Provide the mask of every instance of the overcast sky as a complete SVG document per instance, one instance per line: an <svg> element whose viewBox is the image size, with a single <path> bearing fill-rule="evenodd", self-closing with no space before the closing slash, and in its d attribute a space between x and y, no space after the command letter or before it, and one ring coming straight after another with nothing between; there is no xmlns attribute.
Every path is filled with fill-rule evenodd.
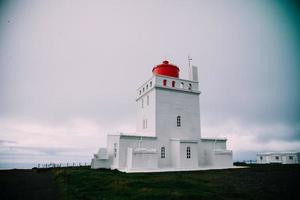
<svg viewBox="0 0 300 200"><path fill-rule="evenodd" d="M181 78L187 78L188 55L192 56L192 64L199 67L200 89L202 93L200 99L202 136L211 137L228 137L228 148L234 150L234 159L252 159L257 151L279 151L300 150L300 17L299 6L293 1L260 0L242 1L212 1L186 0L153 1L51 0L47 1L31 0L13 0L0 2L0 164L11 162L88 161L100 146L106 146L106 134L119 131L134 133L136 120L135 89L150 77L152 68L166 59L181 68Z"/></svg>

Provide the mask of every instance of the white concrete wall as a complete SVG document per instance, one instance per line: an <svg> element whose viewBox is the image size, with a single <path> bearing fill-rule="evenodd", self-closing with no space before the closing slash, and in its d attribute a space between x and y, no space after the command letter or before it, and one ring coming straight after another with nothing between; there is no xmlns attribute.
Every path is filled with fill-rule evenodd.
<svg viewBox="0 0 300 200"><path fill-rule="evenodd" d="M257 163L260 164L280 163L285 164L296 164L300 163L299 158L300 153L294 152L287 153L285 152L279 152L275 153L276 152L272 153L267 153L257 154ZM278 157L278 159L275 158ZM262 156L262 160L261 158Z"/></svg>
<svg viewBox="0 0 300 200"><path fill-rule="evenodd" d="M169 162L171 162L171 166L175 168L180 168L180 141L178 140L171 140L170 145L170 153L169 153L171 161Z"/></svg>
<svg viewBox="0 0 300 200"><path fill-rule="evenodd" d="M232 167L233 165L232 152L227 150L217 150L213 152L213 160L212 165L216 167Z"/></svg>
<svg viewBox="0 0 300 200"><path fill-rule="evenodd" d="M107 148L108 156L111 161L111 168L116 169L114 168L119 168L119 160L120 156L119 155L119 151L120 147L119 146L120 140L120 136L118 135L108 135L107 140ZM115 158L114 153L114 144L117 144L117 155Z"/></svg>
<svg viewBox="0 0 300 200"><path fill-rule="evenodd" d="M128 148L127 151L127 169L157 169L158 165L157 155L157 151L154 149L141 149L137 148L137 149Z"/></svg>
<svg viewBox="0 0 300 200"><path fill-rule="evenodd" d="M122 135L120 140L119 159L119 168L126 168L127 163L126 158L127 160L127 149L130 148L137 148L139 144L139 139L140 141L141 137L137 136L126 136ZM140 144L142 148L155 149L156 149L157 146L156 139L155 137L142 137L142 141Z"/></svg>
<svg viewBox="0 0 300 200"><path fill-rule="evenodd" d="M267 156L261 155L257 155L257 159L256 159L258 164L266 164L267 162Z"/></svg>
<svg viewBox="0 0 300 200"><path fill-rule="evenodd" d="M210 166L214 165L215 161L215 155L214 150L226 150L226 140L224 139L220 139L216 138L214 139L210 138L212 139L201 139L198 144L199 157L198 158L199 162L199 166ZM231 161L232 163L232 160Z"/></svg>
<svg viewBox="0 0 300 200"><path fill-rule="evenodd" d="M107 159L99 159L93 158L91 164L91 168L94 169L104 168L108 169L111 168L111 160Z"/></svg>
<svg viewBox="0 0 300 200"><path fill-rule="evenodd" d="M199 89L198 88L198 82L194 81L179 79L165 76L153 75L150 79L140 86L137 90L137 133L140 135L154 135L158 137L157 148L159 154L158 159L158 164L160 168L168 167L172 167L171 154L170 138L198 139L201 135L200 130ZM166 158L160 158L160 150L163 145L166 150ZM181 127L177 127L177 116L181 116ZM147 128L143 127L144 120L147 120ZM163 80L167 80L167 85L163 86ZM147 105L147 96L149 96L149 105ZM172 81L175 81L175 87L172 86ZM183 83L184 87L181 87L181 83ZM189 84L191 84L191 88L189 88ZM143 102L143 108L142 105L142 100Z"/></svg>
<svg viewBox="0 0 300 200"><path fill-rule="evenodd" d="M279 154L272 154L274 155L267 156L267 162L270 163L282 163L282 156Z"/></svg>
<svg viewBox="0 0 300 200"><path fill-rule="evenodd" d="M144 94L137 98L137 105L136 103L137 108L137 112L136 129L138 134L141 135L150 135L155 136L156 123L155 118L155 114L156 100L155 102L156 97L156 93L153 84L153 87L148 89ZM142 103L143 101L143 105L142 107ZM154 85L154 80L153 83ZM146 127L145 125L146 122Z"/></svg>
<svg viewBox="0 0 300 200"><path fill-rule="evenodd" d="M180 168L191 169L199 168L198 167L198 150L197 146L198 144L196 143L180 142ZM190 147L191 151L191 157L189 158L187 158L187 147Z"/></svg>
<svg viewBox="0 0 300 200"><path fill-rule="evenodd" d="M159 138L164 139L176 138L189 139L198 139L201 137L200 132L200 123L199 102L199 98L198 94L182 92L179 92L175 90L170 90L163 88L157 88L156 91L156 134ZM177 116L181 116L181 126L177 128Z"/></svg>

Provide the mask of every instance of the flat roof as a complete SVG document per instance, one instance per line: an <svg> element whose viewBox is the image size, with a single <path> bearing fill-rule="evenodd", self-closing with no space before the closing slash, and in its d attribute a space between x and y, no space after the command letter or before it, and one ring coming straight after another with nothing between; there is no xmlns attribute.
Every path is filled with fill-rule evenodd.
<svg viewBox="0 0 300 200"><path fill-rule="evenodd" d="M155 139L158 137L154 136L150 136L138 135L120 135L120 137L125 138L123 137L136 138L146 138Z"/></svg>
<svg viewBox="0 0 300 200"><path fill-rule="evenodd" d="M179 141L181 143L198 143L199 140L189 139L184 139L172 138L169 140L175 141Z"/></svg>
<svg viewBox="0 0 300 200"><path fill-rule="evenodd" d="M295 154L300 153L300 151L292 151L286 152L288 151L284 152L265 152L257 153L257 155L277 155L280 154L278 155L283 154Z"/></svg>
<svg viewBox="0 0 300 200"><path fill-rule="evenodd" d="M209 140L213 141L218 140L225 140L226 142L227 138L225 138L219 137L221 138L214 137L216 138L210 137L212 138L205 137L201 137L201 140Z"/></svg>

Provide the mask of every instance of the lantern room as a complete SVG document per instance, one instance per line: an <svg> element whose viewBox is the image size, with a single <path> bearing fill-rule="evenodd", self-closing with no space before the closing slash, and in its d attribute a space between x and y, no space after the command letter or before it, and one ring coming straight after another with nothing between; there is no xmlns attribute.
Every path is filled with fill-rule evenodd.
<svg viewBox="0 0 300 200"><path fill-rule="evenodd" d="M179 71L180 71L178 67L174 65L169 63L170 62L166 60L164 61L163 62L163 63L156 66L152 69L153 74L158 75L168 76L176 78L179 78Z"/></svg>

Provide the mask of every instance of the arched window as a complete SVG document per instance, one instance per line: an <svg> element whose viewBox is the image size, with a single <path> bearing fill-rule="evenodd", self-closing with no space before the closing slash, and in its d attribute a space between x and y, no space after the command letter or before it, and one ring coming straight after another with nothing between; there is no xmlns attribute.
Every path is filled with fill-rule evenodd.
<svg viewBox="0 0 300 200"><path fill-rule="evenodd" d="M148 90L148 83L146 86L146 90Z"/></svg>
<svg viewBox="0 0 300 200"><path fill-rule="evenodd" d="M192 84L190 82L188 88L190 91L192 88Z"/></svg>
<svg viewBox="0 0 300 200"><path fill-rule="evenodd" d="M181 116L177 116L177 127L181 127Z"/></svg>
<svg viewBox="0 0 300 200"><path fill-rule="evenodd" d="M163 86L166 86L167 84L167 80L165 78L163 81Z"/></svg>
<svg viewBox="0 0 300 200"><path fill-rule="evenodd" d="M143 91L144 93L145 89L143 86Z"/></svg>
<svg viewBox="0 0 300 200"><path fill-rule="evenodd" d="M172 81L172 87L175 87L175 81Z"/></svg>
<svg viewBox="0 0 300 200"><path fill-rule="evenodd" d="M150 87L152 87L152 81L150 81Z"/></svg>
<svg viewBox="0 0 300 200"><path fill-rule="evenodd" d="M165 158L166 156L165 147L161 147L161 158Z"/></svg>
<svg viewBox="0 0 300 200"><path fill-rule="evenodd" d="M181 82L180 87L181 88L183 89L184 88L184 84L185 83Z"/></svg>
<svg viewBox="0 0 300 200"><path fill-rule="evenodd" d="M141 95L141 90L139 90L139 94Z"/></svg>

